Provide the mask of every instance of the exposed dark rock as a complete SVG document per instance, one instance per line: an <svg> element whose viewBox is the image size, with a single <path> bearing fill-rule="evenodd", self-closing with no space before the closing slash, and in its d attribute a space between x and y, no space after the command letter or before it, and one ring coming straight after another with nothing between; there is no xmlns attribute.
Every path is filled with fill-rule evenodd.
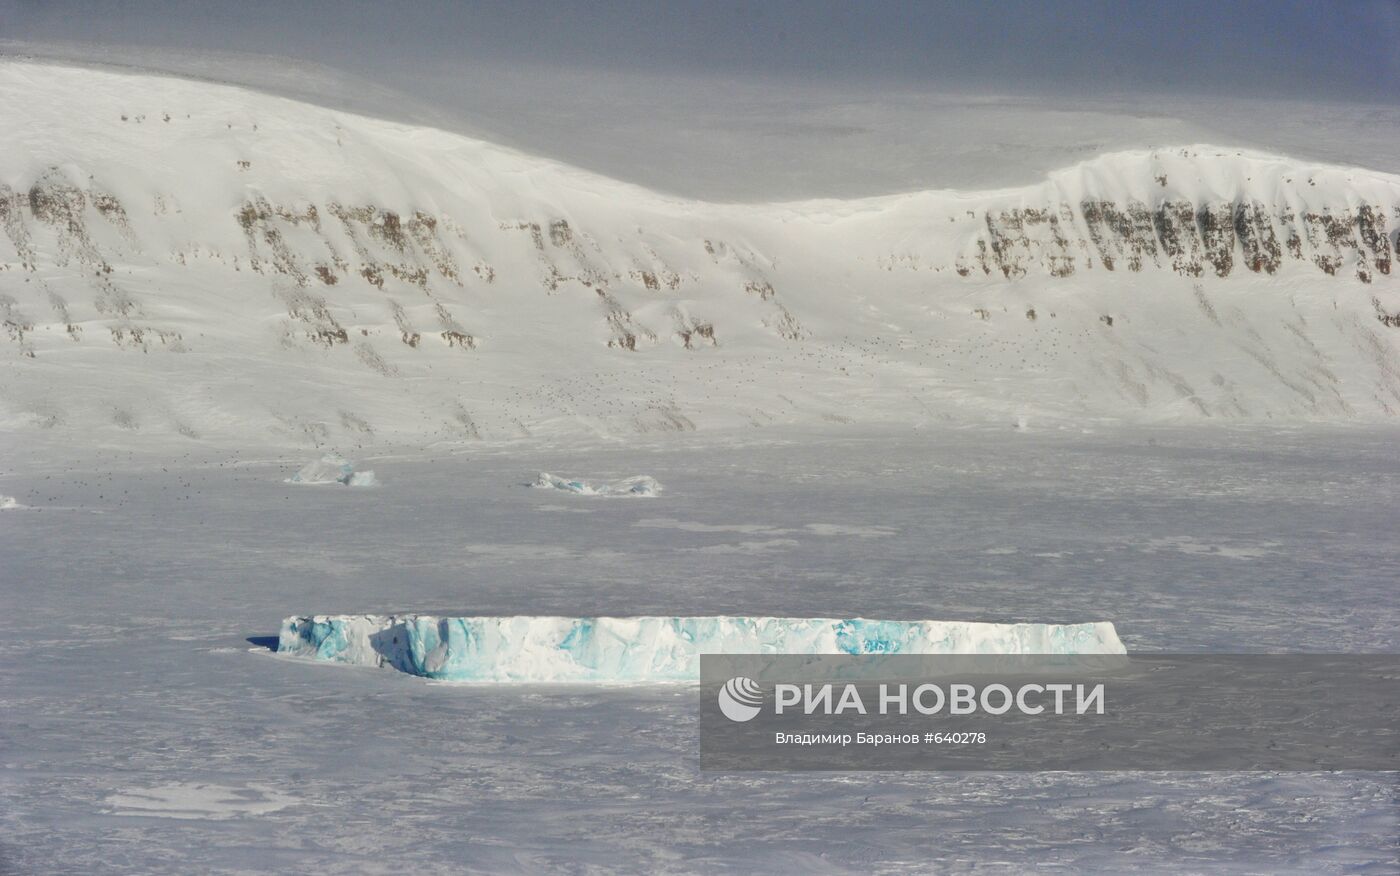
<svg viewBox="0 0 1400 876"><path fill-rule="evenodd" d="M1208 267L1219 277L1228 277L1239 263L1254 273L1275 274L1287 258L1299 261L1310 260L1322 272L1335 275L1345 265L1354 263L1357 278L1370 283L1375 274L1389 275L1398 243L1392 243L1385 207L1365 203L1353 208L1308 212L1299 216L1286 206L1277 212L1259 201L1219 201L1196 204L1180 197L1160 201L1151 208L1139 201L1084 200L1077 216L1067 203L1054 208L1019 207L988 211L982 215L984 229L952 266L960 277L972 275L967 253L988 276L995 273L1013 281L1035 270L1060 278L1074 274L1078 247L1085 249L1084 268L1093 266L1086 253L1091 244L1105 269L1139 271L1166 261L1171 270L1183 276L1200 277Z"/></svg>

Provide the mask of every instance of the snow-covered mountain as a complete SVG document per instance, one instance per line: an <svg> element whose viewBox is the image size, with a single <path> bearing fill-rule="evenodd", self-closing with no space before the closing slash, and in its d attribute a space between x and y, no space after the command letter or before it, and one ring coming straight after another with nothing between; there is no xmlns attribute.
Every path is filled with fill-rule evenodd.
<svg viewBox="0 0 1400 876"><path fill-rule="evenodd" d="M1102 155L1029 187L994 191L936 191L853 201L728 205L682 200L454 134L357 116L223 85L170 77L10 60L0 66L0 426L13 434L83 434L114 442L163 435L213 441L337 444L579 434L616 435L784 423L867 423L1036 419L1389 418L1400 412L1400 280L1392 270L1400 224L1400 176L1199 145Z"/></svg>

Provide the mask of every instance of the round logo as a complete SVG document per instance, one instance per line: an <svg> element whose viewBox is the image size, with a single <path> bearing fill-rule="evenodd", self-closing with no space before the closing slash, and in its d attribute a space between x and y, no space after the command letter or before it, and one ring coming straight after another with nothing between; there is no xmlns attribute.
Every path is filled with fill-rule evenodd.
<svg viewBox="0 0 1400 876"><path fill-rule="evenodd" d="M723 685L718 694L718 704L723 714L732 721L745 722L754 718L760 713L763 700L762 690L758 683L749 678L740 676L731 679Z"/></svg>

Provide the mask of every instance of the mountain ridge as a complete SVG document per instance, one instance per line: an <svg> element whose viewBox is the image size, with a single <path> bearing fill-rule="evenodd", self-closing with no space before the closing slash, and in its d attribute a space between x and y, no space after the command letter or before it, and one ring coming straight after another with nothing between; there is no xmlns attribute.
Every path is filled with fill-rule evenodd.
<svg viewBox="0 0 1400 876"><path fill-rule="evenodd" d="M1400 408L1400 300L1392 267L1400 224L1400 176L1204 145L1106 154L1054 173L1037 185L981 192L928 191L847 201L718 204L673 197L464 136L392 123L204 82L17 62L0 62L0 115L9 145L0 154L0 344L0 426L8 431L96 429L118 441L171 438L335 444L583 433L613 436L787 423L899 423L1096 418L1391 419Z"/></svg>

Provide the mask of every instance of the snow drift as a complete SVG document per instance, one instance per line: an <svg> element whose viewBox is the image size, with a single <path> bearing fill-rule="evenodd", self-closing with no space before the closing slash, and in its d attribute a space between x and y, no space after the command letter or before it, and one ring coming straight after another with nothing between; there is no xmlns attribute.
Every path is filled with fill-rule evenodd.
<svg viewBox="0 0 1400 876"><path fill-rule="evenodd" d="M404 672L438 680L500 682L613 682L682 681L698 679L701 653L882 654L1125 654L1112 623L1052 624L1003 624L932 621L756 617L445 617L409 614L288 617L281 625L278 653L346 664L392 667Z"/></svg>
<svg viewBox="0 0 1400 876"><path fill-rule="evenodd" d="M466 137L339 112L208 82L0 58L0 276L0 428L134 441L161 434L180 441L333 445L587 435L607 437L776 424L987 422L1076 418L1328 420L1393 418L1400 409L1400 273L1394 269L1400 211L1400 175L1202 145L1103 154L1029 186L991 191L933 191L851 201L724 205L678 199Z"/></svg>

